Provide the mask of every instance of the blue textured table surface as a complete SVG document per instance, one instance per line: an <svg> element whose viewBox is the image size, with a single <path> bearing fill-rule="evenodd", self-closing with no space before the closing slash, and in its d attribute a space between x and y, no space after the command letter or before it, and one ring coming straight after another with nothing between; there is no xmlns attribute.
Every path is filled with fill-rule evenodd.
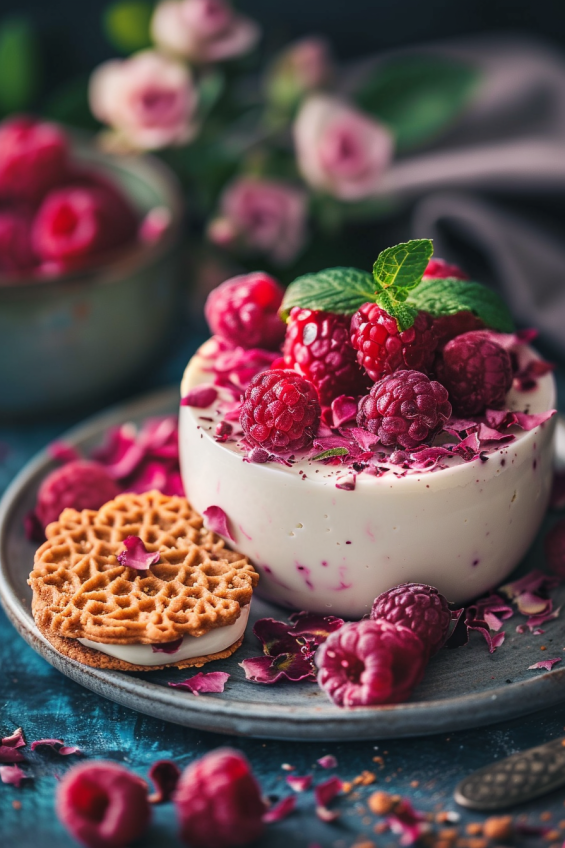
<svg viewBox="0 0 565 848"><path fill-rule="evenodd" d="M55 671L19 638L0 610L0 737L22 725L28 740L50 737L63 738L66 744L79 746L88 758L104 757L123 763L145 777L150 764L160 758L173 758L181 768L211 749L227 744L245 751L266 794L273 800L289 795L283 762L295 766L295 775L314 773L315 784L337 773L342 780L352 782L365 771L371 773L334 804L342 813L337 821L327 825L316 818L312 791L298 795L296 811L283 821L270 826L258 846L317 846L339 848L399 845L400 837L392 832L375 833L381 820L367 809L367 798L376 788L407 796L418 810L436 814L446 810L460 813L460 821L448 825L432 824L434 833L456 826L460 835L459 848L483 848L466 833L467 824L484 821L484 815L462 811L451 798L455 785L464 775L499 758L565 734L565 705L484 729L407 740L337 744L275 742L219 736L183 728L143 716L96 696ZM45 748L26 755L25 771L31 776L20 789L0 783L0 848L69 848L75 844L57 820L53 810L57 780L77 757L61 757ZM0 492L34 453L77 421L70 418L47 424L40 421L17 427L0 427ZM548 828L550 833L516 837L514 845L562 845L565 835L565 788L512 812L525 817L530 825ZM153 823L142 840L135 844L140 848L180 846L172 804L154 807ZM148 380L147 390L179 380L182 367L197 341L194 337L179 346L176 353ZM337 769L325 770L316 765L317 759L330 752L338 759ZM561 398L565 397L565 372L559 372Z"/></svg>

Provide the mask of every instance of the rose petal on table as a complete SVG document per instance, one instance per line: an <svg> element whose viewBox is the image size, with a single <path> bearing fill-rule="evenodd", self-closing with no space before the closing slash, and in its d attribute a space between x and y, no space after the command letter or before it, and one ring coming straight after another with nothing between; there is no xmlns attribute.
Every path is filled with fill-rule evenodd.
<svg viewBox="0 0 565 848"><path fill-rule="evenodd" d="M122 541L126 549L117 555L118 562L122 565L137 570L148 570L150 566L159 562L161 555L159 551L148 551L142 539L137 536L128 536Z"/></svg>
<svg viewBox="0 0 565 848"><path fill-rule="evenodd" d="M292 812L294 811L296 804L296 796L290 795L283 799L265 813L262 818L264 822L268 824L280 821L288 816Z"/></svg>
<svg viewBox="0 0 565 848"><path fill-rule="evenodd" d="M326 807L342 790L342 781L336 776L334 776L316 786L314 792L317 806Z"/></svg>
<svg viewBox="0 0 565 848"><path fill-rule="evenodd" d="M549 671L551 671L554 665L561 662L562 657L557 657L559 658L547 659L536 662L528 667L528 670L532 670L543 669Z"/></svg>
<svg viewBox="0 0 565 848"><path fill-rule="evenodd" d="M325 769L335 768L338 764L336 757L332 755L325 755L317 760L318 765Z"/></svg>
<svg viewBox="0 0 565 848"><path fill-rule="evenodd" d="M0 767L0 781L5 784L11 784L19 788L22 782L28 776L16 765L5 765Z"/></svg>
<svg viewBox="0 0 565 848"><path fill-rule="evenodd" d="M22 728L18 727L14 733L9 736L5 737L1 739L1 745L12 748L17 748L24 747L26 743Z"/></svg>
<svg viewBox="0 0 565 848"><path fill-rule="evenodd" d="M286 779L287 784L297 793L305 791L309 789L312 783L313 776L311 775L302 776L288 775Z"/></svg>
<svg viewBox="0 0 565 848"><path fill-rule="evenodd" d="M148 797L149 802L156 804L163 803L171 800L181 774L181 771L175 763L169 760L159 760L152 764L147 775L157 790Z"/></svg>
<svg viewBox="0 0 565 848"><path fill-rule="evenodd" d="M9 764L24 761L24 757L20 750L14 747L6 746L2 745L0 748L0 763L7 763Z"/></svg>
<svg viewBox="0 0 565 848"><path fill-rule="evenodd" d="M44 746L52 748L58 754L62 756L67 756L73 754L79 754L83 752L76 746L65 746L63 740L59 739L52 739L46 738L44 739L36 740L31 743L31 750L35 752L36 748Z"/></svg>
<svg viewBox="0 0 565 848"><path fill-rule="evenodd" d="M200 672L187 680L177 683L169 683L168 685L174 688L180 688L189 690L193 694L197 696L201 693L220 693L224 692L225 685L231 674L217 671L217 672L204 673Z"/></svg>
<svg viewBox="0 0 565 848"><path fill-rule="evenodd" d="M227 538L232 541L235 541L228 524L228 518L224 510L220 507L216 505L213 505L204 510L202 514L205 519L205 525L207 529Z"/></svg>

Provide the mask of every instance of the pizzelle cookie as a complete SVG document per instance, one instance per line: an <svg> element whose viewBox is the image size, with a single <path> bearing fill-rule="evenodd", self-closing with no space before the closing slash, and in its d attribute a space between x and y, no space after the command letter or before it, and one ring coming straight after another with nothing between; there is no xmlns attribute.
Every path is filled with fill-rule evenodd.
<svg viewBox="0 0 565 848"><path fill-rule="evenodd" d="M140 665L95 649L97 643L126 654L134 646L165 646L184 637L204 637L218 629L235 625L250 600L259 576L247 558L227 548L220 536L203 528L203 519L184 498L166 496L153 491L141 494L123 494L102 506L98 511L65 509L58 520L46 528L47 541L36 552L34 566L28 581L33 590L32 610L38 628L58 651L91 666L127 670L152 670L174 665L178 667L199 666L210 660L228 656L241 644L243 633L237 633L231 645L180 660L161 652L162 665ZM119 563L118 556L125 550L124 539L131 536L139 537L148 552L160 552L159 562L142 571Z"/></svg>

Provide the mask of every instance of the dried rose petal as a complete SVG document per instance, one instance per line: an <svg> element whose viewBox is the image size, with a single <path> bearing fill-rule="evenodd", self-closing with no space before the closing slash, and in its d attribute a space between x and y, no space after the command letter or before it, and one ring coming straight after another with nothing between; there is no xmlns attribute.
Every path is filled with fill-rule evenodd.
<svg viewBox="0 0 565 848"><path fill-rule="evenodd" d="M122 566L131 568L141 571L148 570L150 566L159 562L161 556L159 551L148 551L142 539L137 536L128 536L122 541L126 549L116 556L118 561Z"/></svg>
<svg viewBox="0 0 565 848"><path fill-rule="evenodd" d="M543 612L537 615L530 616L527 621L526 624L530 631L536 634L540 625L548 621L554 620L559 617L561 610L561 606L555 610L552 610L552 601L549 601L549 607ZM542 633L545 631L538 631Z"/></svg>
<svg viewBox="0 0 565 848"><path fill-rule="evenodd" d="M307 791L310 787L312 783L313 776L309 775L303 776L289 775L286 779L287 784L297 793Z"/></svg>
<svg viewBox="0 0 565 848"><path fill-rule="evenodd" d="M322 783L317 785L314 792L317 806L326 807L342 790L342 781L337 777L335 776Z"/></svg>
<svg viewBox="0 0 565 848"><path fill-rule="evenodd" d="M344 620L334 616L303 611L294 613L288 617L292 623L291 634L296 637L304 637L314 649L324 642L330 634L343 626Z"/></svg>
<svg viewBox="0 0 565 848"><path fill-rule="evenodd" d="M123 848L141 836L149 823L151 812L147 794L147 784L139 777L117 763L101 761L86 763L73 767L64 775L57 790L56 809L60 821L77 841L88 848Z"/></svg>
<svg viewBox="0 0 565 848"><path fill-rule="evenodd" d="M291 625L271 618L265 618L257 621L253 628L254 635L258 638L262 645L264 654L271 657L275 657L281 654L298 653L301 651L301 647L293 634Z"/></svg>
<svg viewBox="0 0 565 848"><path fill-rule="evenodd" d="M335 768L338 764L336 757L332 755L325 755L317 760L318 765L325 769Z"/></svg>
<svg viewBox="0 0 565 848"><path fill-rule="evenodd" d="M418 842L423 835L430 827L425 814L415 810L407 799L403 798L396 806L392 814L386 818L393 832L401 835L400 844L404 846L412 845Z"/></svg>
<svg viewBox="0 0 565 848"><path fill-rule="evenodd" d="M37 748L43 746L51 747L57 753L62 756L83 753L77 746L65 746L63 740L57 739L47 739L34 740L31 744L31 749L33 752Z"/></svg>
<svg viewBox="0 0 565 848"><path fill-rule="evenodd" d="M5 784L11 784L19 788L22 782L28 776L16 765L5 765L0 767L0 781Z"/></svg>
<svg viewBox="0 0 565 848"><path fill-rule="evenodd" d="M297 653L284 653L275 657L265 656L246 659L239 664L244 670L247 679L257 683L272 684L285 679L295 682L307 679L314 679L314 674L311 658Z"/></svg>
<svg viewBox="0 0 565 848"><path fill-rule="evenodd" d="M177 652L180 648L183 642L183 638L182 635L179 639L172 641L159 644L155 644L151 645L153 653L158 653L173 654Z"/></svg>
<svg viewBox="0 0 565 848"><path fill-rule="evenodd" d="M544 545L544 551L550 570L560 577L565 579L565 518L556 524L549 532L545 538Z"/></svg>
<svg viewBox="0 0 565 848"><path fill-rule="evenodd" d="M511 426L515 425L526 431L529 431L543 424L550 419L556 414L556 410L550 410L546 412L537 414L529 414L505 410L493 410L487 409L485 415L488 425L498 430L504 430Z"/></svg>
<svg viewBox="0 0 565 848"><path fill-rule="evenodd" d="M232 541L235 541L233 536L229 528L227 515L221 507L213 505L203 511L202 515L206 520L206 528Z"/></svg>
<svg viewBox="0 0 565 848"><path fill-rule="evenodd" d="M554 665L561 662L562 657L552 659L548 659L536 662L528 667L529 670L542 669L549 671L551 671Z"/></svg>
<svg viewBox="0 0 565 848"><path fill-rule="evenodd" d="M206 408L212 405L217 398L218 392L214 386L206 384L203 384L190 390L181 400L181 406L185 406L197 408Z"/></svg>
<svg viewBox="0 0 565 848"><path fill-rule="evenodd" d="M0 748L0 763L10 763L23 762L25 758L21 752L15 747L1 745Z"/></svg>
<svg viewBox="0 0 565 848"><path fill-rule="evenodd" d="M148 797L149 803L159 804L171 800L178 783L181 773L181 771L175 763L169 760L159 760L152 764L149 770L148 775L150 779L156 788L156 791Z"/></svg>
<svg viewBox="0 0 565 848"><path fill-rule="evenodd" d="M333 427L337 429L346 423L355 419L357 414L357 410L358 404L355 398L344 395L340 395L332 401L331 405L332 419Z"/></svg>
<svg viewBox="0 0 565 848"><path fill-rule="evenodd" d="M274 806L269 809L263 816L263 822L268 824L280 821L293 812L296 806L296 796L292 795L283 799Z"/></svg>
<svg viewBox="0 0 565 848"><path fill-rule="evenodd" d="M201 693L220 693L224 692L225 684L230 677L230 673L220 672L211 672L207 673L199 672L191 678L178 683L169 683L168 685L174 688L179 688L188 690L197 696Z"/></svg>
<svg viewBox="0 0 565 848"><path fill-rule="evenodd" d="M14 733L7 737L1 738L1 745L13 748L25 747L26 743L22 728L18 727Z"/></svg>

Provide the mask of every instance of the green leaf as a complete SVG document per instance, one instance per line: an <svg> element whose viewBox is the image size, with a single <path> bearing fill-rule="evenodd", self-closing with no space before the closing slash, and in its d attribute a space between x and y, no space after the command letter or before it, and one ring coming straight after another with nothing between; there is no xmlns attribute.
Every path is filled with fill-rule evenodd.
<svg viewBox="0 0 565 848"><path fill-rule="evenodd" d="M373 275L378 291L393 287L395 299L406 299L398 289L406 291L415 288L421 281L429 260L433 253L433 242L428 239L417 239L388 248L380 253L373 267Z"/></svg>
<svg viewBox="0 0 565 848"><path fill-rule="evenodd" d="M106 8L103 17L103 26L106 36L112 45L122 52L128 54L151 46L150 25L154 7L153 3L142 0L119 0Z"/></svg>
<svg viewBox="0 0 565 848"><path fill-rule="evenodd" d="M409 304L395 298L389 291L385 291L377 293L376 300L377 304L390 315L395 318L400 331L404 331L412 326L419 311Z"/></svg>
<svg viewBox="0 0 565 848"><path fill-rule="evenodd" d="M362 304L375 299L374 293L375 287L370 273L352 267L336 267L298 277L287 289L281 307L281 317L286 321L292 307L296 307L312 309L351 316Z"/></svg>
<svg viewBox="0 0 565 848"><path fill-rule="evenodd" d="M510 312L498 294L479 283L459 280L453 278L424 280L408 297L407 304L412 306L419 310L429 312L433 317L455 314L461 311L468 310L484 321L486 326L500 332L512 332L515 328Z"/></svg>
<svg viewBox="0 0 565 848"><path fill-rule="evenodd" d="M26 109L30 104L36 92L38 77L36 42L32 28L27 19L18 17L5 20L0 27L0 110L4 113L16 112Z"/></svg>
<svg viewBox="0 0 565 848"><path fill-rule="evenodd" d="M389 126L395 135L398 150L403 151L429 142L450 126L461 113L469 101L480 78L478 69L466 63L442 57L422 55L393 59L375 68L370 79L364 82L356 95L356 101L366 111L372 114Z"/></svg>
<svg viewBox="0 0 565 848"><path fill-rule="evenodd" d="M312 461L316 461L338 456L345 456L349 454L349 450L344 447L337 447L335 448L329 449L313 457L312 456Z"/></svg>
<svg viewBox="0 0 565 848"><path fill-rule="evenodd" d="M204 121L216 105L224 92L226 83L225 76L222 71L215 69L204 74L201 78L198 85L199 100L198 101L198 112L200 121Z"/></svg>

